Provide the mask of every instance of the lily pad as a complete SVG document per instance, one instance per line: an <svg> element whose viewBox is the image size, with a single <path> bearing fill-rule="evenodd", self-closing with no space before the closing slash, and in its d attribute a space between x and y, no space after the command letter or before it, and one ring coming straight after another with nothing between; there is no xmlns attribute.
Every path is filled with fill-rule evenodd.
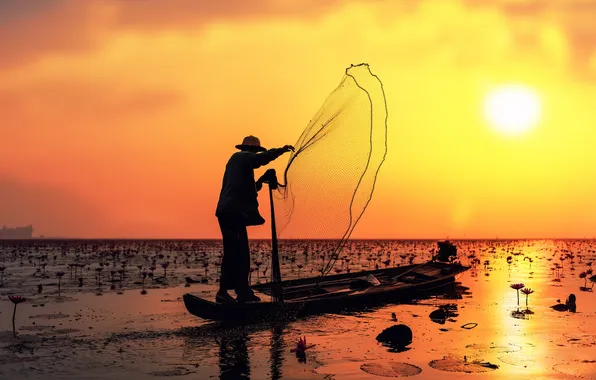
<svg viewBox="0 0 596 380"><path fill-rule="evenodd" d="M572 376L584 379L596 379L596 360L585 360L583 361L579 361L563 363L557 364L553 366L553 370L563 374Z"/></svg>
<svg viewBox="0 0 596 380"><path fill-rule="evenodd" d="M360 366L361 370L367 373L378 376L385 377L408 377L417 375L422 372L421 368L411 364L398 362L391 362L386 365L375 363L365 363Z"/></svg>
<svg viewBox="0 0 596 380"><path fill-rule="evenodd" d="M454 358L442 358L444 359L434 360L429 363L429 366L435 369L444 371L453 372L473 373L477 373L488 372L496 370L499 366L486 362L469 362Z"/></svg>

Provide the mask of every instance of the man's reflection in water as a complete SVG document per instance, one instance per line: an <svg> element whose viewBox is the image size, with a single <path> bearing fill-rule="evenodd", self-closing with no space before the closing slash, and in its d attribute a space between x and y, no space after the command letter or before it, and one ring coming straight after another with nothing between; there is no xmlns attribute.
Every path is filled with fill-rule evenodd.
<svg viewBox="0 0 596 380"><path fill-rule="evenodd" d="M248 338L245 330L241 329L235 334L224 334L220 339L219 359L220 373L220 380L245 379L250 379L250 362L246 343Z"/></svg>
<svg viewBox="0 0 596 380"><path fill-rule="evenodd" d="M271 340L270 345L271 346L270 353L271 376L271 380L278 380L282 378L283 351L285 347L285 343L283 339L283 326L274 326L272 332Z"/></svg>

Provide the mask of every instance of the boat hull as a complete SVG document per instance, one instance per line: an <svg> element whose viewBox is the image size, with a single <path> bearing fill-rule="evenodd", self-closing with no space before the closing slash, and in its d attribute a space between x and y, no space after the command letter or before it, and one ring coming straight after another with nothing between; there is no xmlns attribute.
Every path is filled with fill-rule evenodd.
<svg viewBox="0 0 596 380"><path fill-rule="evenodd" d="M372 271L331 276L326 277L325 282L318 285L323 288L328 284L341 283L372 274L376 277L404 276L404 280L391 284L377 286L357 291L339 286L337 290L316 295L312 294L314 279L291 280L283 283L284 291L299 296L292 299L286 299L283 304L268 302L237 304L222 304L207 300L191 293L184 294L183 299L188 312L203 319L220 321L227 320L241 320L245 321L256 320L290 318L316 314L339 312L352 309L359 309L378 306L390 303L396 303L417 298L444 286L454 282L456 277L470 268L457 264L429 263ZM271 283L254 286L253 288L266 294L271 288ZM291 291L303 287L307 289L301 294ZM438 273L434 276L430 276L423 273ZM332 285L327 285L327 289L332 289Z"/></svg>

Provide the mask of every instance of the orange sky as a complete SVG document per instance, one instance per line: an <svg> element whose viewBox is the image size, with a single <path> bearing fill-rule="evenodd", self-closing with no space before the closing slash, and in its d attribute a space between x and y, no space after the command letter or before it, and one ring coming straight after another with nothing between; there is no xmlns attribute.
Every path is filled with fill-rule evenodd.
<svg viewBox="0 0 596 380"><path fill-rule="evenodd" d="M34 224L37 233L49 236L108 237L219 238L219 231L214 213L225 163L237 143L247 134L258 135L266 147L293 143L351 63L367 62L384 83L389 109L389 155L381 171L372 204L356 230L355 237L377 238L594 237L596 222L596 44L596 3L590 0L471 0L447 1L231 0L224 2L188 0L31 0L0 3L0 225ZM487 93L508 82L532 86L542 99L541 123L528 133L509 138L491 128L481 113ZM267 235L266 227L250 231L254 237Z"/></svg>

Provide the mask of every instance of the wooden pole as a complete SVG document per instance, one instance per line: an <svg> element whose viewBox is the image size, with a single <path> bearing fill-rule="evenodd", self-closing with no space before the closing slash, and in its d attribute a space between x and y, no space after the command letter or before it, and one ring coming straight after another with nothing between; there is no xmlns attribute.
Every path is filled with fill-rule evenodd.
<svg viewBox="0 0 596 380"><path fill-rule="evenodd" d="M270 207L271 211L271 221L272 243L272 280L273 284L272 289L272 299L274 303L282 304L283 302L280 267L278 249L278 244L276 231L275 214L273 196L273 188L277 188L277 183L273 183L269 182Z"/></svg>

